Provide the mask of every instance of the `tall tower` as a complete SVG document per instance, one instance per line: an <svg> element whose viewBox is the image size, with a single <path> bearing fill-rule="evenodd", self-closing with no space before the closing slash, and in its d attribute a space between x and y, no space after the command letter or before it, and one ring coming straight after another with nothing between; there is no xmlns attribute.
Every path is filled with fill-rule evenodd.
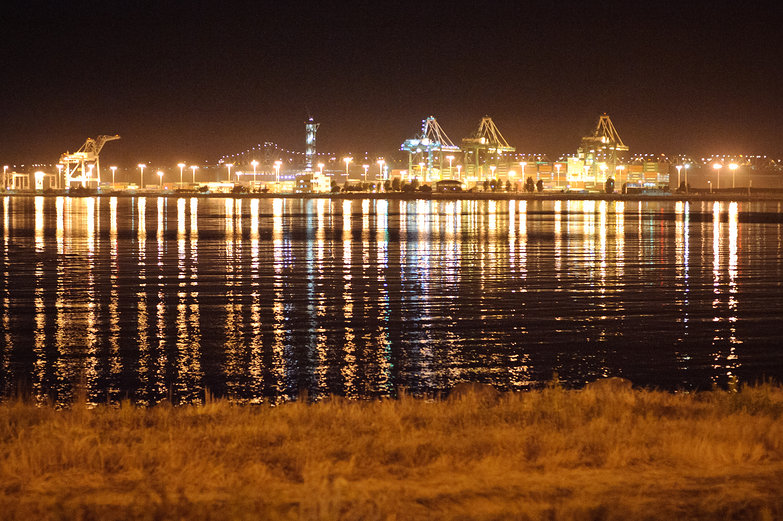
<svg viewBox="0 0 783 521"><path fill-rule="evenodd" d="M313 160L316 154L316 133L320 123L314 122L313 118L310 116L307 122L305 122L306 134L305 164L305 170L309 172L313 170Z"/></svg>

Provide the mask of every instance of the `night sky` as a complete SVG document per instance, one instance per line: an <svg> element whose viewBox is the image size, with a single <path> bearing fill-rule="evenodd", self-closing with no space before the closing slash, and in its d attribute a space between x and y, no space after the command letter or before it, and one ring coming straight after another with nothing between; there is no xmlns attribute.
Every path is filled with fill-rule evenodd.
<svg viewBox="0 0 783 521"><path fill-rule="evenodd" d="M289 149L303 149L303 123L309 113L320 122L318 151L384 154L397 150L403 140L416 134L424 117L435 115L455 143L473 131L483 115L491 115L510 143L520 151L557 155L573 152L601 112L609 113L632 152L671 153L742 153L783 155L783 27L778 16L736 2L735 8L693 3L690 7L641 9L626 2L549 6L519 3L499 8L483 2L466 8L458 4L395 4L292 3L121 2L22 2L2 8L0 163L56 162L62 152L77 149L88 136L119 133L123 140L108 144L103 156L126 167L137 162L215 162L223 154L239 152L259 142L274 141Z"/></svg>

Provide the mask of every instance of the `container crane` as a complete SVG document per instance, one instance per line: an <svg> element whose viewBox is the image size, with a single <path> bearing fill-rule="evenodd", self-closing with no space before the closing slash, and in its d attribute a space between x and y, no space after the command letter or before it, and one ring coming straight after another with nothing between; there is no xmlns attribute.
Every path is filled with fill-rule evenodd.
<svg viewBox="0 0 783 521"><path fill-rule="evenodd" d="M509 162L504 156L517 150L507 142L490 116L485 116L481 121L475 133L471 137L462 139L462 148L464 155L466 174L470 176L477 176L479 180L484 179L485 175L484 166L489 166L490 170L495 169L499 170L498 174L507 172Z"/></svg>
<svg viewBox="0 0 783 521"><path fill-rule="evenodd" d="M67 152L61 155L60 160L60 164L64 164L65 186L69 187L72 182L80 182L82 187L86 187L88 182L95 182L97 187L100 182L100 170L99 155L102 149L107 142L120 139L120 135L100 135L95 138L88 138L79 150L73 153ZM92 178L92 169L88 167L94 164L96 168L96 177Z"/></svg>
<svg viewBox="0 0 783 521"><path fill-rule="evenodd" d="M438 122L435 117L431 116L422 121L422 133L411 139L406 139L400 149L408 152L408 168L409 176L413 178L413 158L416 157L426 165L426 172L421 172L424 181L429 181L434 169L435 156L437 153L438 166L437 170L439 177L443 171L443 165L444 153L451 154L457 153L460 149L452 142Z"/></svg>

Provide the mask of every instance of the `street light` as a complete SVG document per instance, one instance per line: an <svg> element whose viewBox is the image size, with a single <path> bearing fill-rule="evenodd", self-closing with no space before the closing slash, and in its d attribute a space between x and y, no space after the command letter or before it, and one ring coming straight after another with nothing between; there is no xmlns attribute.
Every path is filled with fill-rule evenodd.
<svg viewBox="0 0 783 521"><path fill-rule="evenodd" d="M276 184L279 184L279 175L282 162L281 160L277 160L274 164L274 168L276 173Z"/></svg>
<svg viewBox="0 0 783 521"><path fill-rule="evenodd" d="M324 163L318 163L317 167L319 168L319 175L322 176L323 176Z"/></svg>
<svg viewBox="0 0 783 521"><path fill-rule="evenodd" d="M159 170L158 169L157 174L159 178L160 187L161 191L163 187L162 183L163 175L164 175L163 171Z"/></svg>
<svg viewBox="0 0 783 521"><path fill-rule="evenodd" d="M426 178L424 174L424 169L425 163L423 162L419 162L418 165L420 169L420 176L422 177L422 181L425 182L426 182Z"/></svg>
<svg viewBox="0 0 783 521"><path fill-rule="evenodd" d="M198 167L194 165L190 166L190 168L192 171L192 181L194 185L195 183L195 174Z"/></svg>
<svg viewBox="0 0 783 521"><path fill-rule="evenodd" d="M452 164L454 157L453 155L449 155L445 157L449 162L449 178L452 178Z"/></svg>
<svg viewBox="0 0 783 521"><path fill-rule="evenodd" d="M491 174L491 179L495 179L495 175L496 165L490 165L489 167Z"/></svg>
<svg viewBox="0 0 783 521"><path fill-rule="evenodd" d="M140 176L140 187L142 190L144 186L143 183L143 177L144 169L145 169L147 165L145 164L141 164L141 163L137 165L139 168L141 173Z"/></svg>
<svg viewBox="0 0 783 521"><path fill-rule="evenodd" d="M461 180L461 173L462 165L457 165L458 175L458 180L462 181Z"/></svg>
<svg viewBox="0 0 783 521"><path fill-rule="evenodd" d="M347 181L349 174L349 165L353 160L353 158L351 157L344 157L343 160L345 162L346 172L346 181Z"/></svg>
<svg viewBox="0 0 783 521"><path fill-rule="evenodd" d="M183 173L184 167L187 165L184 163L178 163L178 165L177 165L180 169L180 185L184 184L183 183Z"/></svg>
<svg viewBox="0 0 783 521"><path fill-rule="evenodd" d="M716 190L720 190L720 172L723 166L723 165L717 162L713 164L713 169L716 171L717 175L717 183Z"/></svg>
<svg viewBox="0 0 783 521"><path fill-rule="evenodd" d="M729 168L731 170L732 174L732 189L736 188L735 187L735 174L738 167L739 166L735 163L730 163Z"/></svg>
<svg viewBox="0 0 783 521"><path fill-rule="evenodd" d="M557 163L556 162L555 167L557 174L557 185L559 188L560 184L560 170L562 166L561 164Z"/></svg>
<svg viewBox="0 0 783 521"><path fill-rule="evenodd" d="M680 173L683 167L682 165L676 165L677 175L677 188L679 191L680 181Z"/></svg>
<svg viewBox="0 0 783 521"><path fill-rule="evenodd" d="M256 170L259 163L258 161L254 159L254 160L251 161L251 164L253 168L253 184L255 187L256 181Z"/></svg>
<svg viewBox="0 0 783 521"><path fill-rule="evenodd" d="M226 165L228 173L228 182L231 182L231 168L235 165L232 163L227 163Z"/></svg>
<svg viewBox="0 0 783 521"><path fill-rule="evenodd" d="M378 158L377 163L379 166L379 172L380 180L385 180L384 170L385 160L383 159L379 159Z"/></svg>
<svg viewBox="0 0 783 521"><path fill-rule="evenodd" d="M685 173L684 179L685 185L685 190L687 194L689 192L688 175L688 171L690 167L690 166L689 162L684 165Z"/></svg>
<svg viewBox="0 0 783 521"><path fill-rule="evenodd" d="M615 168L615 178L616 184L620 184L620 180L621 181L625 182L626 178L624 176L625 165L617 165Z"/></svg>
<svg viewBox="0 0 783 521"><path fill-rule="evenodd" d="M363 164L362 166L364 170L364 180L366 183L367 179L367 174L369 167L369 165L367 164Z"/></svg>
<svg viewBox="0 0 783 521"><path fill-rule="evenodd" d="M110 169L112 173L112 185L116 184L115 183L115 173L117 169L117 167L115 166L110 166Z"/></svg>
<svg viewBox="0 0 783 521"><path fill-rule="evenodd" d="M57 167L58 173L58 182L59 188L63 188L63 184L62 173L63 165L58 163Z"/></svg>
<svg viewBox="0 0 783 521"><path fill-rule="evenodd" d="M521 170L521 177L523 184L525 181L525 168L527 164L527 162L523 161L519 162L519 163Z"/></svg>

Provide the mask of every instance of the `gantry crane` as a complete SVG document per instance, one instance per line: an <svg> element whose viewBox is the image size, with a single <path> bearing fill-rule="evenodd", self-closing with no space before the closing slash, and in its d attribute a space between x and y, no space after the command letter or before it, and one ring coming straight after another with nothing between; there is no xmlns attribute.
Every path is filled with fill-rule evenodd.
<svg viewBox="0 0 783 521"><path fill-rule="evenodd" d="M442 176L443 168L443 159L449 159L450 166L454 154L459 152L459 147L455 146L437 121L435 117L431 116L422 121L422 133L411 139L406 139L400 149L408 152L409 176L413 177L414 167L414 156L421 166L422 181L429 181L433 171L436 153L438 164L438 173ZM426 165L426 171L423 170Z"/></svg>
<svg viewBox="0 0 783 521"><path fill-rule="evenodd" d="M583 137L576 156L582 160L593 176L599 175L598 165L602 164L608 172L610 176L614 174L616 167L626 159L625 154L630 148L623 143L617 130L608 114L605 113L599 116L597 124L591 135Z"/></svg>
<svg viewBox="0 0 783 521"><path fill-rule="evenodd" d="M120 135L100 135L95 138L88 138L81 148L73 153L67 152L61 155L60 160L60 164L64 165L65 185L68 188L72 182L79 182L82 187L86 187L88 182L95 182L97 187L100 183L100 170L99 155L103 147L107 142L120 139ZM95 164L96 172L96 177L92 178L92 170L91 165Z"/></svg>
<svg viewBox="0 0 783 521"><path fill-rule="evenodd" d="M476 177L480 180L485 178L486 173L484 166L488 166L490 171L501 170L495 174L507 173L509 162L506 155L515 151L515 147L509 145L493 121L491 117L485 116L481 121L477 130L471 137L462 139L462 147L466 172L468 176Z"/></svg>

